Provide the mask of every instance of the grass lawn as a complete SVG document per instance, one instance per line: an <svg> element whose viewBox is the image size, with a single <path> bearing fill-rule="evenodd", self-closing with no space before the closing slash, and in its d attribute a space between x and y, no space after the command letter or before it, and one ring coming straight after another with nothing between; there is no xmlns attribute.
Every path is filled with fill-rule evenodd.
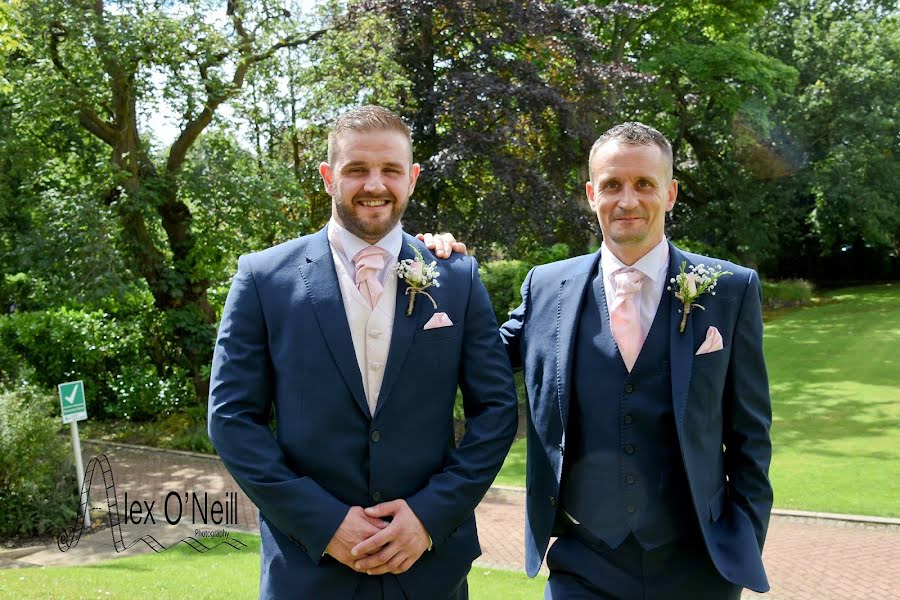
<svg viewBox="0 0 900 600"><path fill-rule="evenodd" d="M0 595L4 598L51 599L112 598L189 598L193 600L229 598L256 598L258 594L260 541L258 536L234 534L249 547L239 551L223 546L201 555L181 544L161 554L151 554L122 558L84 567L59 567L12 569L0 569ZM545 578L528 579L524 574L493 569L473 569L469 576L470 596L475 600L507 599L512 600L541 598Z"/></svg>
<svg viewBox="0 0 900 600"><path fill-rule="evenodd" d="M526 439L523 437L518 439L514 442L494 483L496 485L501 485L521 487L525 487L526 471ZM527 410L527 407L521 407L520 410Z"/></svg>
<svg viewBox="0 0 900 600"><path fill-rule="evenodd" d="M837 302L798 310L766 324L764 339L773 405L773 461L771 476L775 492L776 507L896 517L900 516L900 343L900 284L837 290L827 295Z"/></svg>
<svg viewBox="0 0 900 600"><path fill-rule="evenodd" d="M764 341L773 407L773 462L771 471L776 507L817 511L900 517L900 337L900 284L837 290L827 295L832 302L782 313L765 324ZM516 441L497 479L497 484L525 486L525 439Z"/></svg>

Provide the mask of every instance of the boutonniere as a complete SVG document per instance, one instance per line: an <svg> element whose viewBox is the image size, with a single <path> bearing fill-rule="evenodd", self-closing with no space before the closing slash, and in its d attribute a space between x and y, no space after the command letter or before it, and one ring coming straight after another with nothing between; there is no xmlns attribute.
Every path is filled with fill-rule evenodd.
<svg viewBox="0 0 900 600"><path fill-rule="evenodd" d="M706 292L715 295L714 289L720 277L733 274L728 271L723 271L721 266L708 267L701 263L690 267L686 273L686 261L682 261L680 272L669 281L675 286L675 296L683 303L682 317L679 328L680 333L684 332L688 316L693 308L698 308L705 310L703 306L695 302L698 297ZM667 289L672 290L672 284Z"/></svg>
<svg viewBox="0 0 900 600"><path fill-rule="evenodd" d="M408 244L413 250L416 258L399 261L395 268L398 277L404 281L408 286L405 293L409 296L409 301L406 315L411 316L414 307L415 295L422 294L432 301L433 308L437 309L437 304L433 297L425 290L430 287L441 287L437 280L440 275L437 269L436 261L426 264L420 251L412 244Z"/></svg>

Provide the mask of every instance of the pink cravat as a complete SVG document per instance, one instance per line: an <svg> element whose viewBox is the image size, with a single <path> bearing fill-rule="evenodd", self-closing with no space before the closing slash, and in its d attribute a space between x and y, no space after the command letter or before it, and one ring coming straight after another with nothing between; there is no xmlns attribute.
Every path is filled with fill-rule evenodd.
<svg viewBox="0 0 900 600"><path fill-rule="evenodd" d="M644 339L641 327L638 307L634 297L641 289L643 274L639 271L632 269L620 269L613 274L615 285L615 294L610 311L610 325L615 340L628 371L631 371L640 352Z"/></svg>
<svg viewBox="0 0 900 600"><path fill-rule="evenodd" d="M357 253L352 260L356 268L355 281L358 289L373 310L377 304L383 292L383 286L379 279L379 275L385 266L387 252L379 246L370 245Z"/></svg>

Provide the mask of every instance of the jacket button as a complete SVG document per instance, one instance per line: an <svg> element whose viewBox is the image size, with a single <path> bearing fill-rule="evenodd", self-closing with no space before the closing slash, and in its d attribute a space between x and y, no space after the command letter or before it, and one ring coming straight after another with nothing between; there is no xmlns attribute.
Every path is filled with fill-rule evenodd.
<svg viewBox="0 0 900 600"><path fill-rule="evenodd" d="M626 507L627 512L629 513L633 513L636 511L636 507L634 505L630 504L629 503Z"/></svg>
<svg viewBox="0 0 900 600"><path fill-rule="evenodd" d="M626 475L625 480L626 484L631 485L635 483L636 479L633 475L630 474Z"/></svg>
<svg viewBox="0 0 900 600"><path fill-rule="evenodd" d="M370 438L373 443L377 443L381 440L381 436L380 431L376 430L371 433Z"/></svg>
<svg viewBox="0 0 900 600"><path fill-rule="evenodd" d="M624 389L626 393L632 393L634 389L634 387L633 385L629 383L630 384L626 384Z"/></svg>
<svg viewBox="0 0 900 600"><path fill-rule="evenodd" d="M376 502L381 502L383 497L382 493L379 491L375 491L372 495L372 499Z"/></svg>
<svg viewBox="0 0 900 600"><path fill-rule="evenodd" d="M623 420L626 425L629 424L631 424L633 421L633 417L630 415L625 415Z"/></svg>
<svg viewBox="0 0 900 600"><path fill-rule="evenodd" d="M624 446L624 452L629 455L634 453L635 449L633 445L629 444L628 444Z"/></svg>
<svg viewBox="0 0 900 600"><path fill-rule="evenodd" d="M556 507L556 499L553 495L549 498L551 506Z"/></svg>

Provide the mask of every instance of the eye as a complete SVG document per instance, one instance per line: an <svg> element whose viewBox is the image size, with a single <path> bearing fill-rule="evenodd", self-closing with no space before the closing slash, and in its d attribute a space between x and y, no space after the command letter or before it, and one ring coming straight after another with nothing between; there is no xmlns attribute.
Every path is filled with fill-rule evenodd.
<svg viewBox="0 0 900 600"><path fill-rule="evenodd" d="M604 182L603 189L608 190L616 190L620 188L620 183L617 181L609 181L605 183Z"/></svg>
<svg viewBox="0 0 900 600"><path fill-rule="evenodd" d="M641 188L645 189L649 188L653 188L654 186L652 182L648 180L639 180L638 183L638 187Z"/></svg>

